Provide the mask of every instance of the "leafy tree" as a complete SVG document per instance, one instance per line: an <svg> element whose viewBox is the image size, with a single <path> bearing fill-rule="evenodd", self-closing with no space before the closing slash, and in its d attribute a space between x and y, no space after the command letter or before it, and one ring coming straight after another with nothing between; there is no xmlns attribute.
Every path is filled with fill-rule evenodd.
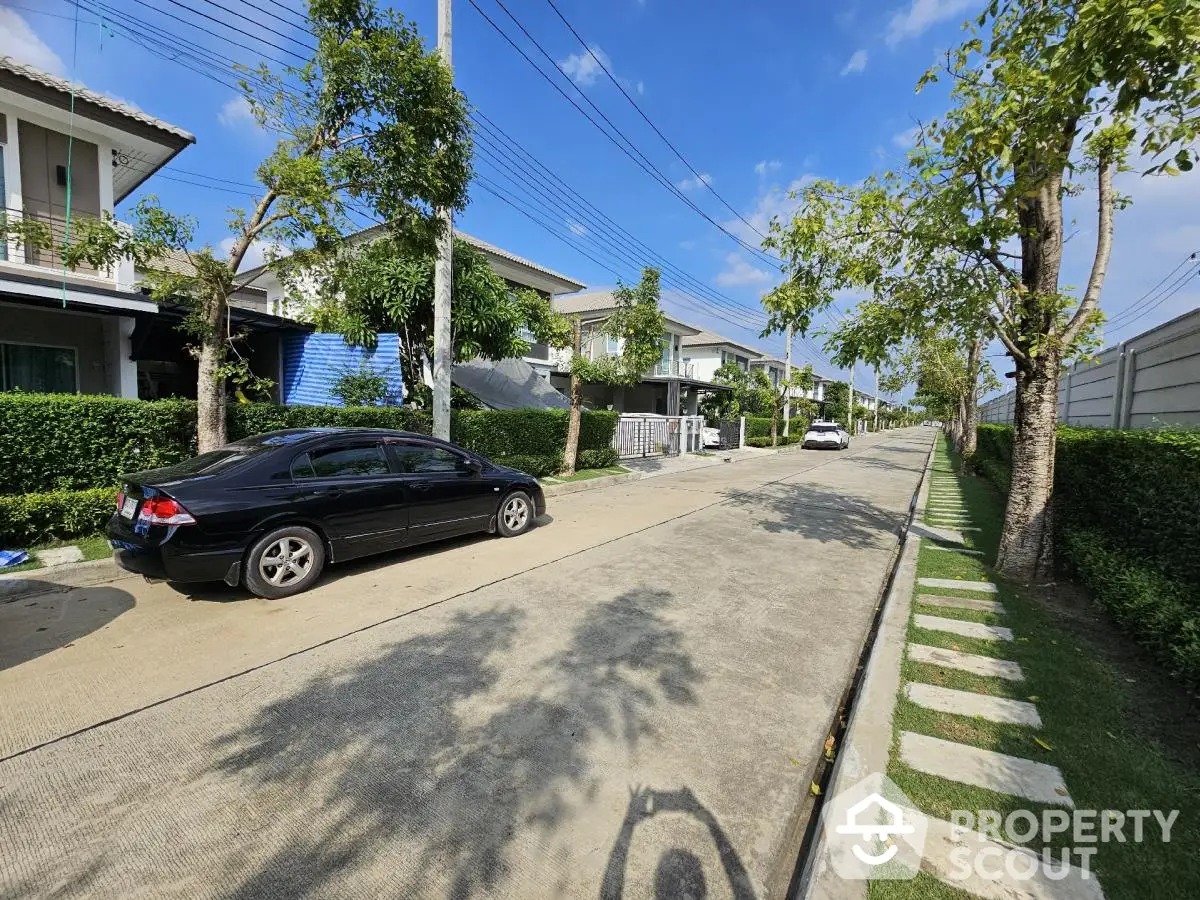
<svg viewBox="0 0 1200 900"><path fill-rule="evenodd" d="M744 369L731 361L722 364L715 372L712 379L713 383L732 387L732 392L716 392L706 399L707 409L718 417L765 416L770 414L772 395L770 380L762 369Z"/></svg>
<svg viewBox="0 0 1200 900"><path fill-rule="evenodd" d="M1014 362L1017 394L1012 482L997 565L1005 575L1027 581L1048 574L1051 560L1053 468L1057 387L1063 361L1088 350L1111 252L1115 213L1127 202L1114 191L1114 176L1141 155L1156 174L1192 168L1200 122L1200 6L1189 0L993 0L974 24L974 34L920 83L950 77L952 107L942 119L923 127L906 176L887 174L850 189L826 184L807 188L802 210L776 239L792 266L790 287L806 324L841 286L884 284L893 269L908 274L926 258L959 261L974 275L990 268L999 287L989 297L984 316ZM1098 195L1090 276L1077 299L1059 285L1064 239L1064 198L1079 191L1081 176L1093 181ZM913 332L911 305L883 303L880 313L892 318L902 334ZM926 296L933 304L920 312L921 322L940 324L945 305L961 298Z"/></svg>
<svg viewBox="0 0 1200 900"><path fill-rule="evenodd" d="M427 407L431 399L430 377L433 348L434 251L389 235L342 250L328 267L328 277L322 280L318 299L302 313L321 330L343 333L352 344L374 347L379 332L395 332L399 335L401 365L410 398ZM553 311L549 301L531 289L514 289L492 269L485 256L470 244L458 238L453 251L451 334L456 362L479 357L494 360L525 356L530 344L520 335L527 330L535 340L560 348L570 344L570 323ZM299 299L304 297L305 281L297 279L289 286Z"/></svg>
<svg viewBox="0 0 1200 900"><path fill-rule="evenodd" d="M275 147L256 172L263 187L252 208L232 210L230 222L232 245L227 257L219 260L211 248L192 249L195 222L146 201L136 209L132 230L119 229L113 220L81 220L78 243L64 250L65 262L101 266L129 256L149 273L154 298L186 299L192 309L183 327L196 341L199 447L202 452L225 443L225 380L246 367L231 358L226 310L247 253L257 242L293 251L270 253L269 267L286 274L318 269L343 243L351 204L367 205L398 235L431 246L438 230L433 208L463 208L470 174L470 147L465 99L453 87L451 73L436 54L427 51L414 26L393 10L381 10L374 0L309 0L307 18L317 48L306 64L274 71L265 64L246 72L240 86L259 126L280 136ZM170 273L159 262L173 251L185 253L194 271L185 275Z"/></svg>
<svg viewBox="0 0 1200 900"><path fill-rule="evenodd" d="M827 420L843 424L849 429L849 388L847 383L839 381L831 381L825 383L824 396L825 407L823 416Z"/></svg>
<svg viewBox="0 0 1200 900"><path fill-rule="evenodd" d="M645 268L637 285L633 287L620 284L613 294L616 307L607 318L587 323L589 336L603 335L620 341L621 353L594 360L585 356L582 349L584 327L579 317L573 317L572 326L570 400L570 413L564 458L564 474L573 474L576 465L583 404L582 385L587 382L615 385L631 385L639 383L649 369L660 359L666 319L659 306L660 294L660 274L655 268Z"/></svg>
<svg viewBox="0 0 1200 900"><path fill-rule="evenodd" d="M330 389L330 393L348 407L376 406L384 403L390 399L388 379L364 361L357 370L349 369L340 374Z"/></svg>
<svg viewBox="0 0 1200 900"><path fill-rule="evenodd" d="M770 393L770 414L772 421L771 430L772 446L776 446L778 442L778 430L790 392L794 389L805 390L811 389L814 383L811 365L807 365L802 368L793 368L790 377L781 378L778 385L772 386L768 383L768 389ZM761 370L757 370L766 378L765 373Z"/></svg>

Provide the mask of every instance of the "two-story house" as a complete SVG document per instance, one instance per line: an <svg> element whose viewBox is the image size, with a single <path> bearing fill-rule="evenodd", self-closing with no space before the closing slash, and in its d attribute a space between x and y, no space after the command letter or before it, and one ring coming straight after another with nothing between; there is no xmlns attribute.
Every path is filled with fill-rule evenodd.
<svg viewBox="0 0 1200 900"><path fill-rule="evenodd" d="M708 392L730 390L725 386L715 384L698 373L697 368L687 357L686 341L704 332L699 329L666 316L660 359L647 371L639 384L626 386L588 384L584 386L585 403L595 408L610 408L619 412L667 415L697 415L701 397ZM620 355L623 350L622 341L603 334L603 324L617 308L612 290L595 290L556 298L552 301L556 311L580 321L582 333L582 353L590 359ZM551 374L551 381L562 392L569 393L569 364L572 351L566 350L558 354L556 370Z"/></svg>
<svg viewBox="0 0 1200 900"><path fill-rule="evenodd" d="M0 187L7 221L34 220L45 226L59 243L68 236L68 183L71 221L106 214L195 139L190 133L127 105L5 57L0 57ZM57 251L27 245L10 235L0 246L0 389L111 394L138 397L138 368L134 352L134 333L139 316L156 315L159 308L138 290L132 263L124 262L102 271L82 267L65 272Z"/></svg>
<svg viewBox="0 0 1200 900"><path fill-rule="evenodd" d="M695 329L695 333L682 338L683 357L691 367L696 377L705 381L711 382L717 370L726 363L733 363L744 371L749 371L751 361L762 356L761 352L751 346L734 341L724 336L701 329Z"/></svg>

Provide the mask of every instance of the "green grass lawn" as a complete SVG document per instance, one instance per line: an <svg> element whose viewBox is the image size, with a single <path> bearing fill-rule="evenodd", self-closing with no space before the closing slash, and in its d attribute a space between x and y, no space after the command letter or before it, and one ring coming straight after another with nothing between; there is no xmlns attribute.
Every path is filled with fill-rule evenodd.
<svg viewBox="0 0 1200 900"><path fill-rule="evenodd" d="M630 470L618 465L603 468L579 470L569 477L555 476L548 476L540 479L541 483L549 485L582 481L612 475L627 474Z"/></svg>
<svg viewBox="0 0 1200 900"><path fill-rule="evenodd" d="M71 545L78 546L83 554L84 560L92 560L108 558L112 551L106 536L98 534L79 539L55 542L30 549L30 555L34 557L34 551L42 549L49 549ZM40 562L35 559L31 560L20 565L0 570L0 574L7 574L44 568Z"/></svg>
<svg viewBox="0 0 1200 900"><path fill-rule="evenodd" d="M1006 612L1002 615L921 605L921 593L981 597L986 595L917 587L912 612L1007 626L1013 630L1016 641L981 641L909 627L909 641L1016 661L1026 677L1022 682L977 676L905 659L902 679L1036 703L1043 724L1039 729L929 711L908 701L901 692L894 718L894 742L901 731L910 731L1055 765L1060 769L1076 809L1180 811L1167 844L1160 841L1156 824L1147 828L1154 841L1100 843L1092 865L1107 898L1200 898L1200 867L1195 850L1200 844L1200 703L1119 632L1075 586L1065 583L1035 588L1017 588L995 575L990 567L998 546L1005 499L985 479L955 475L943 436L936 451L933 475L942 482L949 478L959 485L965 507L982 531L965 533L968 544L983 551L983 557L937 551L923 538L917 566L917 576L993 581ZM895 742L887 774L924 812L949 820L951 810L1043 811L1040 804L917 772L900 762ZM924 876L912 882L871 882L872 898L915 898L967 896ZM1058 836L1052 846L1070 845L1069 836Z"/></svg>

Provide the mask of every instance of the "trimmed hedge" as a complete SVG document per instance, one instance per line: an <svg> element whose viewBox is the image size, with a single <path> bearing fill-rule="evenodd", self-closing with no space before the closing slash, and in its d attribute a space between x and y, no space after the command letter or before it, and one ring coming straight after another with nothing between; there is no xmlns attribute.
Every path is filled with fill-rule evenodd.
<svg viewBox="0 0 1200 900"><path fill-rule="evenodd" d="M0 539L6 547L23 546L82 537L102 531L114 512L117 487L74 491L67 490L6 496L0 495Z"/></svg>
<svg viewBox="0 0 1200 900"><path fill-rule="evenodd" d="M111 515L116 487L122 474L170 465L196 455L196 403L174 400L148 402L108 397L12 393L0 395L0 544L25 546L99 532ZM500 463L540 477L561 471L569 413L563 410L457 411L452 412L452 437L457 443ZM227 410L229 440L283 428L332 426L389 428L428 434L431 430L430 414L402 407L369 407L359 408L234 404ZM618 414L606 411L586 411L582 418L578 468L600 468L615 464L617 456L611 445Z"/></svg>
<svg viewBox="0 0 1200 900"><path fill-rule="evenodd" d="M1173 671L1200 684L1200 432L1189 430L1114 430L1059 426L1055 462L1055 545L1057 562L1079 580L1122 628L1151 650ZM980 425L974 466L1006 493L1010 485L1013 429L1009 426Z"/></svg>
<svg viewBox="0 0 1200 900"><path fill-rule="evenodd" d="M100 396L33 394L0 394L0 495L85 489L118 483L120 474L170 465L196 454L195 402L178 400L148 402ZM452 440L506 465L516 457L539 457L536 469L551 466L564 450L568 413L560 410L460 411L452 413ZM402 407L343 408L262 404L232 404L228 411L229 440L283 428L332 426L389 428L428 434L431 430L430 414ZM617 419L616 412L584 412L580 438L580 450L605 450L610 446ZM581 455L581 468L592 458Z"/></svg>
<svg viewBox="0 0 1200 900"><path fill-rule="evenodd" d="M771 419L767 417L746 417L746 436L748 443L750 438L760 438L764 437L768 439L768 447L771 430ZM810 427L811 420L803 416L794 416L789 421L789 428L790 436L801 435ZM783 422L782 417L777 424L777 432L781 446L783 442Z"/></svg>

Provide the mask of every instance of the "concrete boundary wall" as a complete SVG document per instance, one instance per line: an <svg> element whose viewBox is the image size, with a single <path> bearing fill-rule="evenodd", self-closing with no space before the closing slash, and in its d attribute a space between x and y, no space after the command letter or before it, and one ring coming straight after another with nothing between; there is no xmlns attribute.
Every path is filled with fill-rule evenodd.
<svg viewBox="0 0 1200 900"><path fill-rule="evenodd" d="M1075 363L1061 376L1058 399L1058 420L1069 425L1122 428L1200 425L1200 308L1100 352L1091 361ZM980 422L1011 424L1014 419L1015 391L1009 391L980 405Z"/></svg>

